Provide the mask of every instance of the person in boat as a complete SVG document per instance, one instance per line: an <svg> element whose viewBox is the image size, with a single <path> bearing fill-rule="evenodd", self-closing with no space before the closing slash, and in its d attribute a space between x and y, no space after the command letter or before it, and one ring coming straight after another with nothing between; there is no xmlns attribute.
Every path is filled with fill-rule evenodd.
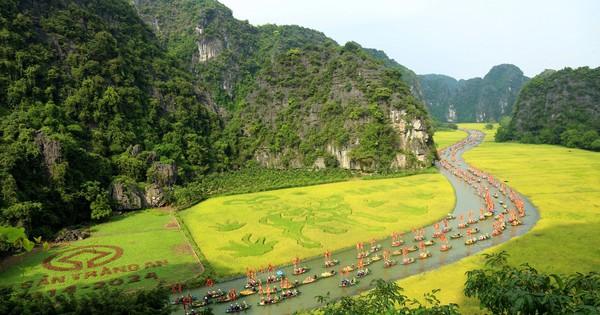
<svg viewBox="0 0 600 315"><path fill-rule="evenodd" d="M245 309L248 307L247 303L245 302L247 301L242 301L242 308Z"/></svg>
<svg viewBox="0 0 600 315"><path fill-rule="evenodd" d="M194 309L192 309L189 314L190 315L196 315L196 313Z"/></svg>
<svg viewBox="0 0 600 315"><path fill-rule="evenodd" d="M314 281L315 280L319 279L318 278L316 274L313 276Z"/></svg>
<svg viewBox="0 0 600 315"><path fill-rule="evenodd" d="M299 281L298 280L294 280L294 286L298 286L299 285Z"/></svg>
<svg viewBox="0 0 600 315"><path fill-rule="evenodd" d="M209 298L207 294L204 298L204 304L207 305L209 304Z"/></svg>

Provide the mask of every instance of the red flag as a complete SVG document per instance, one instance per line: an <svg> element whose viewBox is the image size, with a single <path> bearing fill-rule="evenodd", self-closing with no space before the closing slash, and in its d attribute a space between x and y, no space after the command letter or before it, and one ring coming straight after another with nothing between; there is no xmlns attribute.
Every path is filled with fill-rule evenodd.
<svg viewBox="0 0 600 315"><path fill-rule="evenodd" d="M441 234L443 235L439 235L441 236L439 237L442 242L443 242L447 239L446 238L445 234Z"/></svg>
<svg viewBox="0 0 600 315"><path fill-rule="evenodd" d="M460 214L459 219L461 222L465 219L464 218L463 214Z"/></svg>
<svg viewBox="0 0 600 315"><path fill-rule="evenodd" d="M420 248L422 249L425 249L425 245L421 240L420 244Z"/></svg>
<svg viewBox="0 0 600 315"><path fill-rule="evenodd" d="M445 220L442 222L444 222L444 226L447 227L448 223L447 219L443 219Z"/></svg>
<svg viewBox="0 0 600 315"><path fill-rule="evenodd" d="M214 284L214 283L209 277L206 281L206 286L212 287Z"/></svg>
<svg viewBox="0 0 600 315"><path fill-rule="evenodd" d="M437 221L434 225L434 229L437 230L438 230L440 226L438 222Z"/></svg>

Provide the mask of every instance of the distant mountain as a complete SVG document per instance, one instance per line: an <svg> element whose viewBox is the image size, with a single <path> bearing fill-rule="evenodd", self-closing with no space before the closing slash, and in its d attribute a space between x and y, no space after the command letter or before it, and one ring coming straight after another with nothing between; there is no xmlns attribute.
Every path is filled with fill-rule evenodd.
<svg viewBox="0 0 600 315"><path fill-rule="evenodd" d="M497 140L516 140L528 143L549 143L600 151L600 86L600 68L591 69L586 67L575 69L567 68L557 71L547 70L540 74L524 85L518 97L509 123L504 123L498 131Z"/></svg>
<svg viewBox="0 0 600 315"><path fill-rule="evenodd" d="M419 75L419 79L425 98L425 104L434 119L444 122L486 122L491 120L498 121L500 117L510 115L514 101L522 85L529 80L518 67L508 64L504 64L493 67L484 78L475 78L467 80L457 80L448 76L431 74L427 75Z"/></svg>

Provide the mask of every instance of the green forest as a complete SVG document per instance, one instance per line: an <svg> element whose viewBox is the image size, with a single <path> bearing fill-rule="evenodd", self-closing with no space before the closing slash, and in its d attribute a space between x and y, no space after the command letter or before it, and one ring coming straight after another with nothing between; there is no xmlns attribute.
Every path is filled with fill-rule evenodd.
<svg viewBox="0 0 600 315"><path fill-rule="evenodd" d="M496 141L505 141L514 140L526 143L536 143L555 144L573 148L600 151L600 88L600 68L591 69L587 67L574 69L568 68L557 71L546 71L534 78L524 86L517 99L511 117L507 117L500 122L500 127L496 136Z"/></svg>
<svg viewBox="0 0 600 315"><path fill-rule="evenodd" d="M312 184L344 179L362 172L389 173L423 169L431 165L435 157L431 123L425 108L411 93L398 65L385 65L385 54L372 56L355 42L340 46L322 33L297 26L264 25L259 27L234 19L230 10L216 1L137 1L132 4L122 0L102 0L89 3L67 0L45 2L8 0L1 3L0 35L4 41L0 51L0 224L25 228L31 235L49 238L62 228L105 218L113 212L174 204L180 206L190 205L214 194L247 186L248 174L264 172L274 180L295 174L298 183ZM231 188L223 188L219 174L225 174ZM266 190L269 184L262 184L249 190Z"/></svg>

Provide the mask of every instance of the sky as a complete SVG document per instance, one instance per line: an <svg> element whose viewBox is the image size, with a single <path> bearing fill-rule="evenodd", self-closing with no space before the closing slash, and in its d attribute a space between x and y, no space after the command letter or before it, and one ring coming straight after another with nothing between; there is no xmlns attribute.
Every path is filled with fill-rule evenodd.
<svg viewBox="0 0 600 315"><path fill-rule="evenodd" d="M276 24L281 25L298 25L320 31L342 45L349 41L354 41L364 47L382 50L391 58L419 74L444 74L459 79L482 77L495 65L507 63L516 65L530 78L547 69L559 70L568 67L575 68L585 66L593 68L600 66L600 0L396 0L217 0L232 10L235 18L248 21L252 25Z"/></svg>

